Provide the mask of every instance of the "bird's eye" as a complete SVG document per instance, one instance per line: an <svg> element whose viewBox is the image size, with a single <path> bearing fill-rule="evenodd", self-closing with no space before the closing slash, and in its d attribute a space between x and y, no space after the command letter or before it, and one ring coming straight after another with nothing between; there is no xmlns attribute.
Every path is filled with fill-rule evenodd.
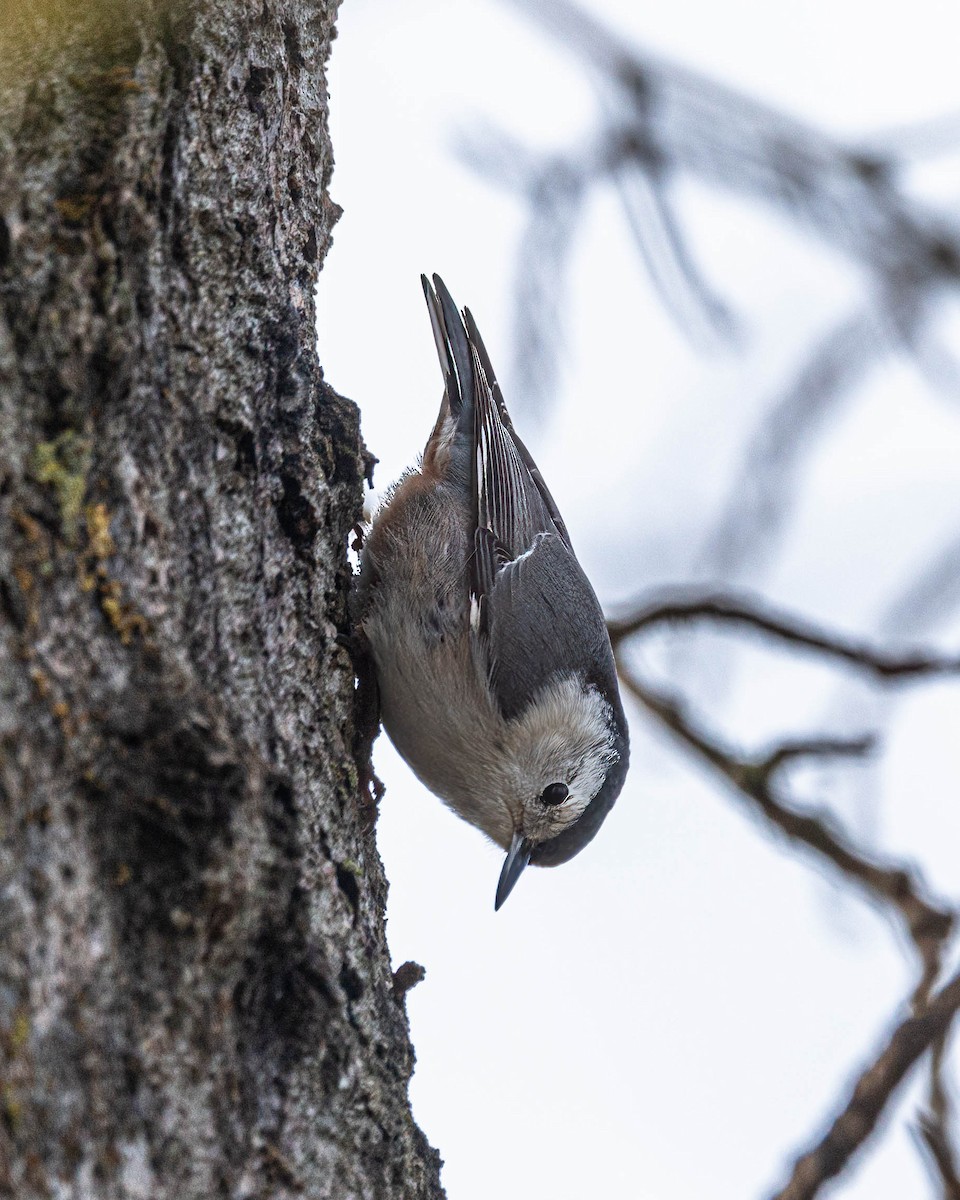
<svg viewBox="0 0 960 1200"><path fill-rule="evenodd" d="M559 805L569 796L569 790L567 785L561 782L557 782L547 786L540 795L541 802L547 805Z"/></svg>

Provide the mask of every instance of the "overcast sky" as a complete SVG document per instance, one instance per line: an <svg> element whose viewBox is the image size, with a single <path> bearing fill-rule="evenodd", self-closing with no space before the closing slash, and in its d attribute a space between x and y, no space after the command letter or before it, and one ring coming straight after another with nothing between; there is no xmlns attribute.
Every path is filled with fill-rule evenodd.
<svg viewBox="0 0 960 1200"><path fill-rule="evenodd" d="M878 1048L914 977L896 930L854 895L765 835L731 798L631 707L632 767L621 800L587 851L555 871L529 869L499 914L492 907L502 854L422 788L382 737L375 760L386 786L378 832L390 886L388 935L395 964L414 958L428 973L407 999L418 1063L411 1089L415 1115L442 1157L449 1200L760 1198L784 1180L787 1162L817 1134L852 1074ZM511 405L511 291L522 210L516 200L470 172L450 150L455 130L492 122L533 146L571 147L596 121L595 96L578 62L496 0L351 0L343 6L329 75L336 166L331 193L344 210L320 282L319 354L331 385L358 402L381 489L417 457L434 420L442 386L418 274L438 270L460 304L472 307ZM685 184L677 197L702 267L742 320L737 346L702 354L670 320L645 278L612 195L597 195L576 241L567 302L560 399L550 420L521 427L565 516L582 562L608 607L657 585L696 579L710 527L724 505L745 441L764 404L784 388L814 338L864 296L860 273L759 205ZM751 583L779 604L844 630L874 635L901 588L960 525L960 403L931 387L908 359L891 352L848 398L810 463L783 546ZM676 0L669 5L593 0L590 8L634 40L852 141L960 110L960 9L930 0L894 4ZM749 749L817 728L885 728L883 748L870 765L835 765L797 781L800 797L831 806L865 846L921 863L930 883L956 904L959 892L960 687L919 685L876 703L869 690L815 664L757 648L724 652L701 636L687 650L651 651L644 664L694 694L708 726ZM908 1131L920 1095L907 1089L892 1125L836 1194L873 1200L934 1195ZM960 156L919 165L914 186L957 210ZM956 619L928 631L935 644L960 645ZM942 329L960 352L959 314L945 310Z"/></svg>

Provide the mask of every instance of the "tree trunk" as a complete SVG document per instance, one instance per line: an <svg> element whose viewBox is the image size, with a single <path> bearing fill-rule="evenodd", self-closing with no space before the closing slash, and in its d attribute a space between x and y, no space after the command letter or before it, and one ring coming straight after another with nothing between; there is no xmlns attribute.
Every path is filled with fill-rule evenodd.
<svg viewBox="0 0 960 1200"><path fill-rule="evenodd" d="M0 542L0 1194L24 1197L439 1197L438 1160L411 1119L406 1092L413 1059L400 989L393 986L384 932L385 883L353 753L353 669L335 637L346 628L347 536L360 511L365 463L355 408L324 385L315 350L314 286L337 212L327 193L331 164L324 71L338 0L195 0L168 4L129 0L49 0L6 10L0 71Z"/></svg>

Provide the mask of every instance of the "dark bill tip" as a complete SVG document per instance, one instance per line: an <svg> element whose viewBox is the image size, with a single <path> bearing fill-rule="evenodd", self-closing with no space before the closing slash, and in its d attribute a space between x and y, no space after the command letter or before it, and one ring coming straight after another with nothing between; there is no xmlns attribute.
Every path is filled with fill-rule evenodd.
<svg viewBox="0 0 960 1200"><path fill-rule="evenodd" d="M499 910L509 895L523 871L529 862L533 848L532 844L518 832L514 835L501 872L497 888L495 902L495 911Z"/></svg>

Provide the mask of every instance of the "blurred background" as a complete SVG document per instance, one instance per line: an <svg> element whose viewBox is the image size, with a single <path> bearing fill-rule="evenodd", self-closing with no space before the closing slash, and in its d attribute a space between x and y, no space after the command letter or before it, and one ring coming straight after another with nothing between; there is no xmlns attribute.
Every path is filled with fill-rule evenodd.
<svg viewBox="0 0 960 1200"><path fill-rule="evenodd" d="M351 0L342 7L330 73L336 200L344 209L320 282L319 352L329 383L358 403L381 490L417 459L434 421L442 386L418 275L436 270L478 320L518 428L537 459L606 611L617 618L719 594L792 628L809 626L849 653L819 652L740 622L657 614L620 648L639 700L627 697L633 764L620 800L590 848L559 870L529 870L500 914L492 906L502 854L430 796L381 737L374 760L387 789L377 829L391 889L388 933L395 965L414 958L428 973L407 999L418 1063L411 1090L416 1118L445 1161L443 1177L450 1199L752 1197L774 1193L845 1102L852 1084L906 1014L921 966L897 913L824 855L787 841L649 700L667 697L685 727L736 767L801 740L876 738L870 754L802 754L768 782L777 805L823 815L865 862L908 867L915 890L945 912L960 898L960 686L955 669L960 637L960 13L952 5L675 0L670 6L594 0L584 10L492 0ZM830 1194L853 1198L956 1197L916 1130L930 1103L930 1063L920 1062L888 1108L879 1130ZM870 656L897 661L918 651L944 661L945 670L878 676ZM953 1054L941 1075L952 1091L960 1065ZM944 942L945 969L957 967L956 943Z"/></svg>

